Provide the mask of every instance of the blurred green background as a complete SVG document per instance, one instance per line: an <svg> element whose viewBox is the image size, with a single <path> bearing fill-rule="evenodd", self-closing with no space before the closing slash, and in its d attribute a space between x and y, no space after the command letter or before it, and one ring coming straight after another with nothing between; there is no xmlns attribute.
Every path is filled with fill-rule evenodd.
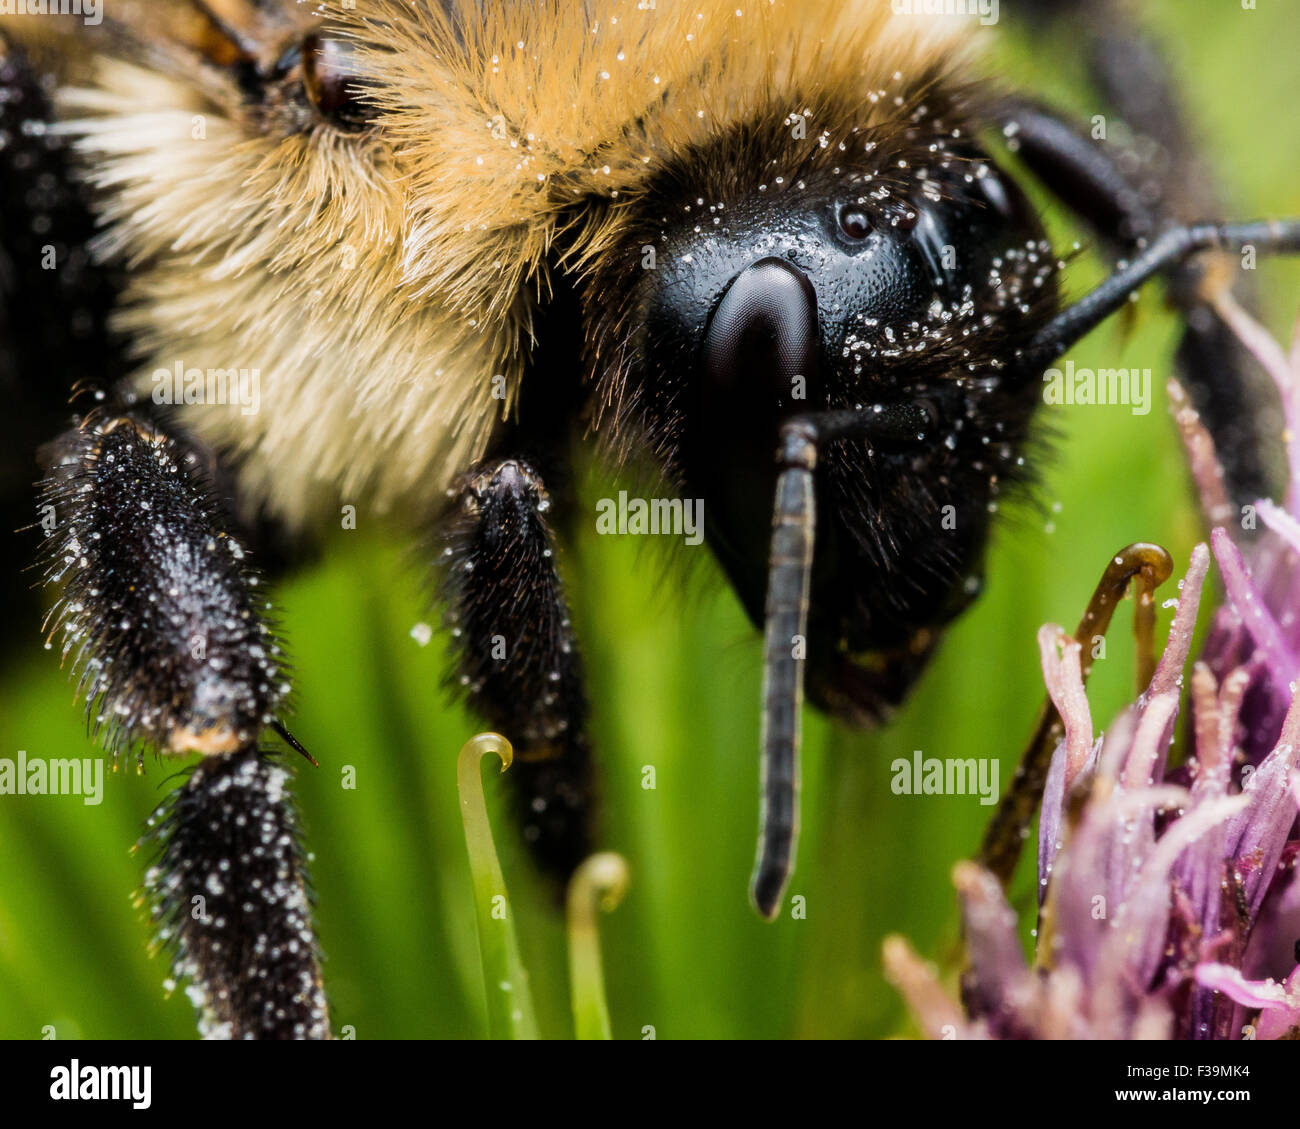
<svg viewBox="0 0 1300 1129"><path fill-rule="evenodd" d="M1145 418L1120 407L1054 411L1059 441L1042 489L1043 514L1023 506L1000 524L984 597L950 634L938 659L893 727L854 735L809 715L805 727L803 834L791 893L806 897L807 919L760 923L746 899L756 829L759 643L711 564L685 570L628 540L586 534L566 557L570 595L587 657L605 802L604 843L630 860L634 884L621 908L601 923L614 1036L701 1037L876 1037L912 1031L879 966L881 937L899 931L937 959L953 954L956 934L950 867L973 852L990 810L970 797L893 796L890 761L920 748L927 756L1000 757L1005 785L1042 697L1034 633L1045 620L1073 625L1110 553L1135 539L1160 541L1173 552L1179 576L1199 531L1163 389L1178 328L1154 288L1144 296L1131 338L1112 321L1072 353L1078 364L1151 367L1155 406ZM351 1024L358 1038L479 1036L486 1030L468 872L455 792L455 755L476 724L442 693L443 638L421 649L409 633L415 623L438 621L396 536L367 529L337 536L322 564L282 588L283 623L299 673L295 730L323 767L298 769L298 792L310 847L335 1030ZM166 960L145 953L150 928L130 902L144 864L128 850L171 781L172 766L149 759L146 774L107 777L103 805L86 808L79 797L0 798L0 1037L36 1038L51 1024L59 1037L195 1037L194 1013L181 990L165 998ZM1161 0L1142 7L1163 39L1237 218L1300 214L1300 117L1293 113L1300 28L1291 4L1262 0L1253 12L1234 0ZM0 686L0 756L88 756L79 710L52 655L35 640ZM493 821L545 1035L571 1035L562 923L532 878L504 813ZM1077 36L1028 40L1013 0L1003 0L1001 24L988 35L998 73L1087 117L1098 111L1084 80ZM1132 649L1125 609L1091 684L1095 719L1103 725L1132 691ZM1268 325L1283 333L1300 303L1300 264L1261 263L1258 278ZM1088 254L1066 276L1074 295L1100 278L1100 262ZM1040 193L1058 247L1083 235ZM618 487L592 473L586 481L586 505ZM1016 904L1032 904L1031 877L1022 866ZM655 766L657 789L640 787L645 765ZM340 787L344 766L356 768L356 790Z"/></svg>

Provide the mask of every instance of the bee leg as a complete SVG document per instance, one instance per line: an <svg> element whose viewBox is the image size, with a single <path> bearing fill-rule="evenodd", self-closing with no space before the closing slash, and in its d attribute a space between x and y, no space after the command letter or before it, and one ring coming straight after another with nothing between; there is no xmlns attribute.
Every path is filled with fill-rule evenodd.
<svg viewBox="0 0 1300 1129"><path fill-rule="evenodd" d="M47 620L51 637L61 632L63 659L70 659L91 729L114 754L149 746L160 752L207 755L154 816L146 842L161 844L145 883L163 941L174 948L176 974L190 979L205 1033L243 1038L327 1038L328 1024L293 806L285 784L288 774L259 749L258 738L276 719L289 689L280 649L267 618L268 603L193 449L139 413L98 410L45 450L49 464L40 497L45 533L44 580L62 590Z"/></svg>
<svg viewBox="0 0 1300 1129"><path fill-rule="evenodd" d="M526 461L510 458L491 458L466 473L450 492L452 506L442 528L441 566L448 624L458 645L458 683L476 709L514 745L516 757L506 779L513 782L514 804L533 857L543 872L564 881L591 850L592 771L587 733L588 708L581 661L554 556L554 539L546 515L552 504L539 475Z"/></svg>
<svg viewBox="0 0 1300 1129"><path fill-rule="evenodd" d="M1089 226L1116 253L1123 253L1158 232L1163 216L1121 168L1113 152L1116 147L1093 139L1085 126L1032 99L1020 96L1006 99L995 113L1007 143L1045 188Z"/></svg>
<svg viewBox="0 0 1300 1129"><path fill-rule="evenodd" d="M1262 254L1300 254L1300 219L1250 221L1243 223L1203 223L1167 228L1154 238L1136 257L1079 300L1054 317L1018 354L1017 361L1027 373L1038 373L1104 320L1124 306L1141 285L1203 251L1241 252L1248 247Z"/></svg>
<svg viewBox="0 0 1300 1129"><path fill-rule="evenodd" d="M1229 281L1242 304L1252 311L1257 302L1246 272L1216 270L1196 261L1170 273L1170 299L1186 315L1186 327L1175 353L1176 367L1195 407L1208 424L1222 458L1229 492L1240 505L1269 494L1277 475L1270 470L1286 460L1271 419L1278 408L1275 388L1259 369L1236 334L1203 298L1217 285ZM1098 26L1089 67L1095 83L1135 132L1154 141L1161 159L1147 183L1160 194L1165 212L1184 218L1224 212L1217 171L1197 144L1195 127L1185 113L1178 87L1168 68L1160 43L1124 17L1122 8Z"/></svg>
<svg viewBox="0 0 1300 1129"><path fill-rule="evenodd" d="M62 656L73 655L91 729L115 754L144 744L163 752L231 753L250 745L271 724L288 690L279 647L266 619L267 599L200 468L197 453L142 415L96 411L42 452L50 466L41 488L40 511L45 532L45 583L63 587L46 623L63 637Z"/></svg>
<svg viewBox="0 0 1300 1129"><path fill-rule="evenodd" d="M1161 138L1173 166L1168 170L1121 167L1121 160L1132 153L1108 142L1094 140L1080 124L1068 120L1054 110L1026 98L1008 99L997 114L1009 143L1036 177L1102 239L1114 257L1138 255L1191 208L1203 215L1217 210L1216 194L1206 187L1210 180L1193 160L1188 131L1172 112L1177 102L1169 85L1142 72L1153 88L1146 95L1171 114L1160 114ZM1251 501L1268 493L1269 463L1278 461L1280 451L1267 458L1268 449L1277 447L1267 417L1276 408L1273 385L1254 369L1243 346L1210 304L1218 292L1233 285L1233 260L1225 255L1214 259L1183 257L1171 261L1164 270L1170 302L1182 312L1187 322L1176 355L1177 367L1221 454L1230 493L1239 501ZM1108 83L1111 94L1123 93Z"/></svg>

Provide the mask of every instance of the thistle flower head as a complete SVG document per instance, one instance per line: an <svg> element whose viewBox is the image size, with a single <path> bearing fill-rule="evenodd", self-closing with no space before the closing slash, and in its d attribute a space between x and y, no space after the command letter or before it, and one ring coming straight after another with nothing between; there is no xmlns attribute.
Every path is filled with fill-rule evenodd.
<svg viewBox="0 0 1300 1129"><path fill-rule="evenodd" d="M1296 878L1300 800L1300 618L1300 334L1289 356L1228 298L1219 311L1272 376L1281 394L1292 487L1283 506L1261 499L1236 521L1209 436L1175 384L1170 390L1202 503L1213 528L1209 545L1197 545L1180 585L1168 643L1146 690L1098 735L1084 690L1080 643L1052 624L1038 636L1044 681L1062 724L1038 815L1038 926L1033 962L1025 960L1015 917L995 876L975 863L960 863L954 874L963 916L968 965L962 981L962 1009L942 994L932 972L896 937L885 945L886 968L929 1033L1001 1038L1300 1038L1300 882ZM1212 561L1226 591L1199 657L1188 665ZM1181 757L1172 756L1180 713L1185 714ZM1263 523L1256 538L1246 539L1256 516Z"/></svg>

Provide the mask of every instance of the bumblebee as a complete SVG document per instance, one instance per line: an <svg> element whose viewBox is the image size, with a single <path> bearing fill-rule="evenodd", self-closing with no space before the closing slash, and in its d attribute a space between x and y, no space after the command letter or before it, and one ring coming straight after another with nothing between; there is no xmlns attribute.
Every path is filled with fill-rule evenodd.
<svg viewBox="0 0 1300 1129"><path fill-rule="evenodd" d="M1205 310L1222 276L1195 266L1199 252L1297 251L1300 222L1182 223L1164 200L1134 191L1113 157L1048 109L989 85L967 47L963 21L902 15L886 0L483 2L479 0L372 0L340 5L261 0L118 0L97 27L9 18L0 81L0 247L23 276L4 296L2 381L23 390L46 437L39 501L46 581L60 593L50 615L96 731L110 747L205 757L169 809L155 893L173 918L212 859L235 860L226 929L176 920L183 961L227 1034L327 1034L296 837L263 736L283 727L290 682L257 560L268 562L349 507L404 522L432 541L460 685L482 718L513 741L521 761L512 773L523 830L540 865L563 878L592 850L594 781L580 649L565 600L557 531L576 519L568 441L577 429L613 467L651 468L663 495L702 501L705 538L764 641L761 815L752 897L764 917L777 913L797 839L799 722L803 698L856 726L881 721L905 698L950 623L978 594L992 510L1031 477L1032 428L1046 367L1153 277L1175 279L1198 342L1224 337ZM1123 255L1116 273L1074 305L1062 304L1059 255L989 139L995 138ZM266 812L281 881L255 921L239 923L239 893L260 856L236 830L244 808ZM239 986L244 939L278 934L303 940L251 996ZM72 388L96 401L61 437L53 423ZM1251 421L1221 412L1222 449ZM68 310L68 324L49 332L49 308ZM63 269L35 269L47 246Z"/></svg>

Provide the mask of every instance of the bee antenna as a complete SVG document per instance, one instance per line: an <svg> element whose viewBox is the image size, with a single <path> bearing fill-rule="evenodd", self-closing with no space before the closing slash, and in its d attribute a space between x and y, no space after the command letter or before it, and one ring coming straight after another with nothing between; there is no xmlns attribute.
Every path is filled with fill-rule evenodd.
<svg viewBox="0 0 1300 1129"><path fill-rule="evenodd" d="M800 718L804 680L803 648L806 639L815 523L813 479L817 456L815 427L798 420L783 427L779 451L780 469L775 498L765 622L761 758L761 801L758 851L751 883L751 896L758 913L770 920L774 917L793 866L798 830L798 814Z"/></svg>
<svg viewBox="0 0 1300 1129"><path fill-rule="evenodd" d="M319 768L319 763L287 729L278 718L271 721L271 728L293 749L304 757L313 766Z"/></svg>
<svg viewBox="0 0 1300 1129"><path fill-rule="evenodd" d="M751 882L751 896L756 909L768 921L774 918L793 867L798 834L799 744L815 527L814 475L820 445L840 439L868 438L921 441L936 419L934 406L923 399L909 402L806 414L787 421L781 427L765 615L761 743L761 801L758 851Z"/></svg>

